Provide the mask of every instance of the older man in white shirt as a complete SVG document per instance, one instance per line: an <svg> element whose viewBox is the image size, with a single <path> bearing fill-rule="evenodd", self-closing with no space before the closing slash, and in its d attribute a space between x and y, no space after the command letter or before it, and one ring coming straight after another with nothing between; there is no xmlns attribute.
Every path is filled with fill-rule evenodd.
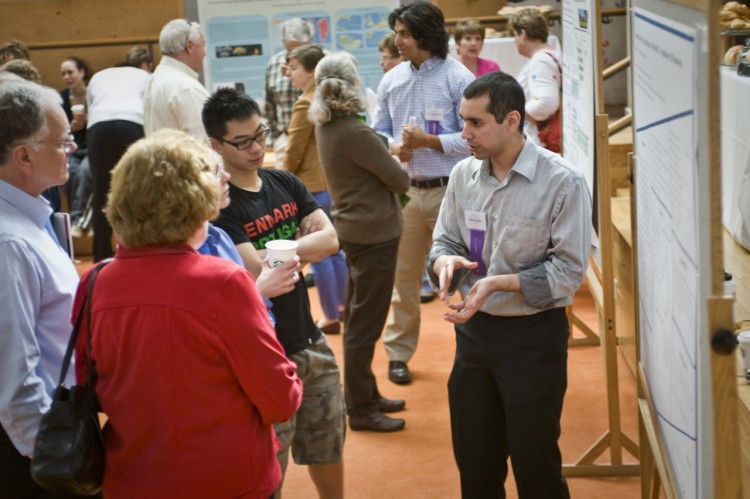
<svg viewBox="0 0 750 499"><path fill-rule="evenodd" d="M199 24L176 18L165 25L160 34L160 49L163 56L153 75L145 94L144 103L144 129L146 136L160 129L169 128L181 130L197 138L205 139L206 135L202 124L201 113L204 103L211 95L198 80L198 74L205 56L205 37Z"/></svg>

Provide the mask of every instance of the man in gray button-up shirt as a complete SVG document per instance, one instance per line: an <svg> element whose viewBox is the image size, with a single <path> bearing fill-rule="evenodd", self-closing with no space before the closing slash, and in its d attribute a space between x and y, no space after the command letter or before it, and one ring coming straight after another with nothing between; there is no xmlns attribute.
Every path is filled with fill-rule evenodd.
<svg viewBox="0 0 750 499"><path fill-rule="evenodd" d="M455 324L457 343L456 357L448 386L454 451L460 473L463 497L503 497L501 477L507 476L507 455L512 457L514 474L520 497L568 498L569 492L561 471L562 463L558 443L563 398L565 394L568 326L564 306L569 305L584 276L591 243L591 199L583 173L562 158L537 146L523 134L524 93L511 76L497 72L482 76L467 87L460 107L465 124L462 136L468 143L474 157L459 162L452 172L434 233L427 267L442 299L448 302L451 291L458 286L463 299L450 305L444 319Z"/></svg>

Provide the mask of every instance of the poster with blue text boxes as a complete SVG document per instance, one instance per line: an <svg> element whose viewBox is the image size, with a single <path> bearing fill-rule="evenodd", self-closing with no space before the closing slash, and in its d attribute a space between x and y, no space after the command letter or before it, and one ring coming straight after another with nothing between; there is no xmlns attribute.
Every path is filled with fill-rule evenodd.
<svg viewBox="0 0 750 499"><path fill-rule="evenodd" d="M349 52L356 58L363 88L370 88L376 92L383 73L379 63L380 55L378 44L391 30L388 24L388 19L391 9L384 7L368 7L370 8L347 9L337 10L334 15L335 25L336 49Z"/></svg>
<svg viewBox="0 0 750 499"><path fill-rule="evenodd" d="M281 26L288 20L292 18L301 18L307 23L311 30L312 34L312 43L318 45L322 46L324 50L330 51L332 47L331 19L329 13L325 11L301 11L275 14L272 19L272 41L274 49L274 53L281 51L285 48L281 40Z"/></svg>
<svg viewBox="0 0 750 499"><path fill-rule="evenodd" d="M241 16L212 17L206 25L206 51L210 69L211 91L228 85L244 91L256 100L263 99L264 95L266 66L273 52L269 42L268 19L264 16L249 15Z"/></svg>

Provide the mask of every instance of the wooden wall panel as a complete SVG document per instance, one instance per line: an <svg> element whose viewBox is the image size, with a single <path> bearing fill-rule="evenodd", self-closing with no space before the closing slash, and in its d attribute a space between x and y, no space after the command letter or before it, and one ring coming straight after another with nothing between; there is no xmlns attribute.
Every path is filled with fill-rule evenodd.
<svg viewBox="0 0 750 499"><path fill-rule="evenodd" d="M31 59L42 75L45 84L57 88L64 87L59 72L60 63L67 55L77 55L89 61L96 71L110 66L122 60L130 45L107 47L44 48L44 44L64 45L97 40L138 39L157 39L162 26L169 20L183 16L183 0L5 0L0 3L0 44L11 38L17 38L31 47ZM158 43L153 46L158 55Z"/></svg>
<svg viewBox="0 0 750 499"><path fill-rule="evenodd" d="M506 4L505 0L432 0L432 3L439 7L443 12L445 18L456 18L486 16L495 16L500 9Z"/></svg>

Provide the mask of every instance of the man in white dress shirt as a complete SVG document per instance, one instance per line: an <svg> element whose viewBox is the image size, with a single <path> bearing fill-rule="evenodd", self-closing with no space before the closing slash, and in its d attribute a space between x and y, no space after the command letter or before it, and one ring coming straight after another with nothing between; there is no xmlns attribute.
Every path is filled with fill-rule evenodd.
<svg viewBox="0 0 750 499"><path fill-rule="evenodd" d="M144 97L144 129L146 136L158 130L165 128L177 129L197 138L207 139L201 117L203 105L210 95L198 79L198 74L205 56L205 37L199 24L181 19L175 19L167 23L162 29L159 42L162 58L153 75Z"/></svg>

